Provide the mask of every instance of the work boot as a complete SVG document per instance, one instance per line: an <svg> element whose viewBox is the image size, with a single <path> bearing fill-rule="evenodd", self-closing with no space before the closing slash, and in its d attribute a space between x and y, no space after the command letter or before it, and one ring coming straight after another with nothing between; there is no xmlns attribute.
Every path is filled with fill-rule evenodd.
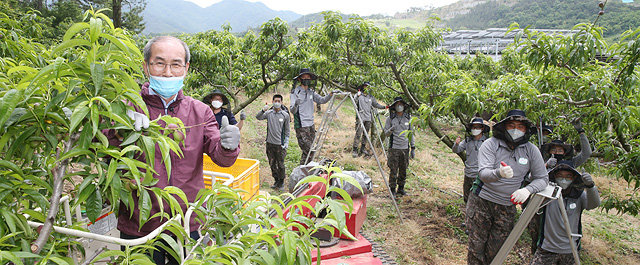
<svg viewBox="0 0 640 265"><path fill-rule="evenodd" d="M398 189L398 191L397 192L399 197L402 196L404 196L408 194L405 191L403 186L399 186Z"/></svg>
<svg viewBox="0 0 640 265"><path fill-rule="evenodd" d="M390 185L391 193L394 199L395 197L396 199L396 186L394 186Z"/></svg>
<svg viewBox="0 0 640 265"><path fill-rule="evenodd" d="M354 148L352 152L352 157L355 158L359 156L357 149L358 148Z"/></svg>

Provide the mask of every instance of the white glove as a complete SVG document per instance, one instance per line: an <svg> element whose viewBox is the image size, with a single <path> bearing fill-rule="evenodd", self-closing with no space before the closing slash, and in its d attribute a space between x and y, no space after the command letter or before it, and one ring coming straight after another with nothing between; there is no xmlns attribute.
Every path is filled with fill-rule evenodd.
<svg viewBox="0 0 640 265"><path fill-rule="evenodd" d="M134 129L139 132L142 128L147 129L149 126L150 121L148 117L145 115L141 113L136 112L132 110L127 110L127 116L132 119L134 124Z"/></svg>
<svg viewBox="0 0 640 265"><path fill-rule="evenodd" d="M271 107L269 105L265 104L262 109L263 112L265 112Z"/></svg>
<svg viewBox="0 0 640 265"><path fill-rule="evenodd" d="M244 111L244 110L240 112L239 116L240 120L244 120L246 119L246 115Z"/></svg>
<svg viewBox="0 0 640 265"><path fill-rule="evenodd" d="M229 125L228 117L223 115L220 127L220 139L222 147L228 150L234 150L238 147L240 139L240 132L238 127L234 125Z"/></svg>
<svg viewBox="0 0 640 265"><path fill-rule="evenodd" d="M550 158L549 158L547 162L547 168L554 168L557 164L557 159L554 157Z"/></svg>
<svg viewBox="0 0 640 265"><path fill-rule="evenodd" d="M501 165L499 169L499 173L502 178L512 178L513 176L513 169L505 163L501 161Z"/></svg>
<svg viewBox="0 0 640 265"><path fill-rule="evenodd" d="M524 188L523 188L516 190L511 196L511 202L515 204L521 204L525 202L531 194L528 189Z"/></svg>

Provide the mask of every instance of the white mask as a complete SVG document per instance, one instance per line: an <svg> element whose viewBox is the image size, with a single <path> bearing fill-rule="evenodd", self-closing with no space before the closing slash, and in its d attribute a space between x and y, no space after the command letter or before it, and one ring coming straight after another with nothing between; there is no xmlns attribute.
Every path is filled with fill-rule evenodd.
<svg viewBox="0 0 640 265"><path fill-rule="evenodd" d="M482 133L482 130L480 129L472 129L471 132L472 135L475 136L476 136Z"/></svg>
<svg viewBox="0 0 640 265"><path fill-rule="evenodd" d="M563 178L556 178L555 182L556 182L557 185L563 189L568 189L571 184L574 181L569 179Z"/></svg>
<svg viewBox="0 0 640 265"><path fill-rule="evenodd" d="M525 135L525 133L517 129L510 129L512 130L508 130L508 132L510 135L513 141L517 141L517 140Z"/></svg>
<svg viewBox="0 0 640 265"><path fill-rule="evenodd" d="M281 107L281 103L277 102L273 103L273 108L278 109L282 108Z"/></svg>
<svg viewBox="0 0 640 265"><path fill-rule="evenodd" d="M216 109L218 109L224 104L220 101L215 100L211 102L211 105Z"/></svg>
<svg viewBox="0 0 640 265"><path fill-rule="evenodd" d="M403 112L404 110L404 106L402 105L396 105L395 110L398 112Z"/></svg>

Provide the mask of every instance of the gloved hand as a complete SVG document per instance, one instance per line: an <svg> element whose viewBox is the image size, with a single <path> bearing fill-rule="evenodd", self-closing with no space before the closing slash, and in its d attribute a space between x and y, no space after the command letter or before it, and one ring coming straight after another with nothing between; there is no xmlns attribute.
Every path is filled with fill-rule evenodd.
<svg viewBox="0 0 640 265"><path fill-rule="evenodd" d="M281 145L282 148L286 150L288 146L288 144L285 144Z"/></svg>
<svg viewBox="0 0 640 265"><path fill-rule="evenodd" d="M525 202L531 194L528 189L524 188L523 188L516 190L511 196L511 202L514 204L521 204Z"/></svg>
<svg viewBox="0 0 640 265"><path fill-rule="evenodd" d="M513 176L513 169L505 163L506 162L501 161L501 165L499 169L499 173L502 178L512 178Z"/></svg>
<svg viewBox="0 0 640 265"><path fill-rule="evenodd" d="M581 177L584 184L586 188L593 188L595 186L595 182L593 181L592 176L588 173L583 173Z"/></svg>
<svg viewBox="0 0 640 265"><path fill-rule="evenodd" d="M547 164L547 168L554 168L557 164L557 159L554 157L552 157L548 159Z"/></svg>
<svg viewBox="0 0 640 265"><path fill-rule="evenodd" d="M583 133L584 131L584 130L581 123L580 119L576 119L571 122L571 123L574 127L578 133Z"/></svg>
<svg viewBox="0 0 640 265"><path fill-rule="evenodd" d="M410 150L410 158L413 159L415 158L415 146L412 146Z"/></svg>
<svg viewBox="0 0 640 265"><path fill-rule="evenodd" d="M267 104L265 104L262 109L263 112L265 112L271 107Z"/></svg>
<svg viewBox="0 0 640 265"><path fill-rule="evenodd" d="M222 147L228 150L234 150L238 147L240 139L240 132L238 127L234 125L229 125L229 121L227 116L223 116L221 121L220 130L220 139Z"/></svg>
<svg viewBox="0 0 640 265"><path fill-rule="evenodd" d="M244 110L240 112L239 116L240 120L244 120L246 119L246 115L244 111Z"/></svg>
<svg viewBox="0 0 640 265"><path fill-rule="evenodd" d="M149 126L150 121L148 117L145 115L141 113L131 110L127 110L127 116L133 120L134 128L136 131L140 131L142 128L147 129Z"/></svg>

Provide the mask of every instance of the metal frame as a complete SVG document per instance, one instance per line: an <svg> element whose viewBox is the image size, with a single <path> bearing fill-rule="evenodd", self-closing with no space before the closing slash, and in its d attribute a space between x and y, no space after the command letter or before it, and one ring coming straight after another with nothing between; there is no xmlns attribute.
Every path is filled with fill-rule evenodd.
<svg viewBox="0 0 640 265"><path fill-rule="evenodd" d="M320 128L315 136L312 147L309 152L305 161L305 165L312 161L321 149L324 141L326 138L326 133L330 123L333 119L335 113L348 98L351 100L359 123L364 132L367 132L356 106L354 95L348 92L342 92L340 93L334 93L331 98L327 111L323 115ZM376 151L370 139L369 133L364 133L370 148L376 161L382 178L389 193L397 213L400 220L403 221L402 215L395 199L388 184L387 179ZM334 100L336 95L346 96L339 102L338 105L334 107ZM385 150L384 149L384 145L380 146ZM380 123L379 117L378 120Z"/></svg>
<svg viewBox="0 0 640 265"><path fill-rule="evenodd" d="M546 207L546 204L542 206L543 202L547 201L558 200L558 205L561 212L564 223L566 233L567 233L576 265L580 265L580 261L577 249L572 234L562 195L562 189L553 184L547 186L544 190L532 195L529 199L527 207L525 208L510 234L491 263L491 265L496 265L503 264L507 256L533 217L541 207Z"/></svg>

